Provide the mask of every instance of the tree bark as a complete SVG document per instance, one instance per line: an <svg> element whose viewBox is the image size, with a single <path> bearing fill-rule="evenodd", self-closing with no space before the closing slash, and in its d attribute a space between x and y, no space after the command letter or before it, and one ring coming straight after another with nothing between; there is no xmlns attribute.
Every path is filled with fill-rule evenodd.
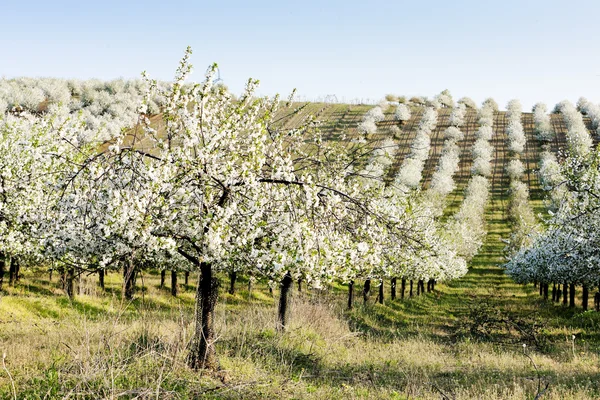
<svg viewBox="0 0 600 400"><path fill-rule="evenodd" d="M177 271L173 269L172 271L171 269L171 294L173 297L177 297L178 293L178 292Z"/></svg>
<svg viewBox="0 0 600 400"><path fill-rule="evenodd" d="M544 284L540 282L539 287L539 295L542 296L543 296L543 288Z"/></svg>
<svg viewBox="0 0 600 400"><path fill-rule="evenodd" d="M123 271L123 297L127 300L132 300L134 295L135 289L136 269L132 258L130 258L124 266Z"/></svg>
<svg viewBox="0 0 600 400"><path fill-rule="evenodd" d="M189 271L185 271L184 274L184 285L187 286L188 286L189 282L189 277L190 273Z"/></svg>
<svg viewBox="0 0 600 400"><path fill-rule="evenodd" d="M600 312L600 292L596 292L594 296L594 304L595 310L596 312Z"/></svg>
<svg viewBox="0 0 600 400"><path fill-rule="evenodd" d="M391 278L391 299L392 301L396 299L396 288L397 278L393 277L395 278Z"/></svg>
<svg viewBox="0 0 600 400"><path fill-rule="evenodd" d="M166 275L166 270L162 269L160 273L160 288L163 289L165 285Z"/></svg>
<svg viewBox="0 0 600 400"><path fill-rule="evenodd" d="M75 298L74 297L74 278L75 273L73 268L69 268L66 272L65 283L65 289L67 296L71 299Z"/></svg>
<svg viewBox="0 0 600 400"><path fill-rule="evenodd" d="M405 297L406 284L406 280L407 279L403 278L401 280L401 299L404 299Z"/></svg>
<svg viewBox="0 0 600 400"><path fill-rule="evenodd" d="M3 286L5 271L5 266L6 262L5 255L4 253L0 252L0 290L2 290Z"/></svg>
<svg viewBox="0 0 600 400"><path fill-rule="evenodd" d="M568 303L568 299L567 301L568 295L568 287L566 283L564 283L563 286L563 294L562 292L563 298L563 305L567 305Z"/></svg>
<svg viewBox="0 0 600 400"><path fill-rule="evenodd" d="M291 291L293 280L290 272L288 271L282 280L280 286L281 286L280 293L279 303L278 308L278 324L277 329L280 331L285 331L288 320L288 308Z"/></svg>
<svg viewBox="0 0 600 400"><path fill-rule="evenodd" d="M570 284L569 287L569 307L574 308L575 306L575 284Z"/></svg>
<svg viewBox="0 0 600 400"><path fill-rule="evenodd" d="M548 300L549 289L549 285L548 283L544 283L543 286L543 296L544 300Z"/></svg>
<svg viewBox="0 0 600 400"><path fill-rule="evenodd" d="M410 280L409 289L409 297L413 297L413 280Z"/></svg>
<svg viewBox="0 0 600 400"><path fill-rule="evenodd" d="M589 294L589 290L587 285L583 285L582 294L582 307L584 311L587 311L588 309Z"/></svg>
<svg viewBox="0 0 600 400"><path fill-rule="evenodd" d="M366 279L363 288L363 300L365 305L367 304L370 293L371 280L370 279Z"/></svg>
<svg viewBox="0 0 600 400"><path fill-rule="evenodd" d="M15 285L17 281L18 269L18 261L16 257L11 257L10 261L9 274L9 283L10 287Z"/></svg>
<svg viewBox="0 0 600 400"><path fill-rule="evenodd" d="M556 283L553 283L552 294L552 302L555 302L556 298Z"/></svg>
<svg viewBox="0 0 600 400"><path fill-rule="evenodd" d="M190 368L195 370L204 369L219 370L219 363L214 344L215 337L214 324L214 313L218 298L219 281L214 277L211 264L202 262L200 266L201 273L199 277L196 293L195 331L187 361Z"/></svg>
<svg viewBox="0 0 600 400"><path fill-rule="evenodd" d="M99 280L99 285L100 287L104 292L105 288L105 273L104 269L100 269L98 270Z"/></svg>
<svg viewBox="0 0 600 400"><path fill-rule="evenodd" d="M237 277L237 273L236 271L232 271L229 273L230 283L228 293L232 295L235 293L235 285Z"/></svg>
<svg viewBox="0 0 600 400"><path fill-rule="evenodd" d="M380 304L383 304L384 302L384 282L382 279L380 282L379 288L379 292L378 299Z"/></svg>
<svg viewBox="0 0 600 400"><path fill-rule="evenodd" d="M350 280L349 284L348 285L348 308L350 311L353 307L354 295L354 280Z"/></svg>

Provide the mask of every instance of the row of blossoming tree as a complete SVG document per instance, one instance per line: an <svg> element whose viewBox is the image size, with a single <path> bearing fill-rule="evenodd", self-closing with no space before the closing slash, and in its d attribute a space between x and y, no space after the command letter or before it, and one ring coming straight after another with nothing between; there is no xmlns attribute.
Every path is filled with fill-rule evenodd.
<svg viewBox="0 0 600 400"><path fill-rule="evenodd" d="M582 286L583 308L588 309L589 290L600 285L598 225L600 216L600 152L592 149L592 139L584 122L582 112L587 113L594 124L597 107L583 98L579 103L579 110L567 100L556 105L555 111L561 113L567 127L564 160L560 163L549 150L549 145L545 143L540 165L539 176L543 188L549 192L548 204L551 214L545 231L540 234L532 233L531 243L520 249L506 265L508 273L521 283L536 282L545 286L545 296L547 296L549 282L554 284L553 300L558 301L560 296L556 288L562 286L563 301L566 305L568 292L570 306L574 306L576 286ZM534 111L534 119L539 140L547 142L554 137L550 121L545 115L546 107L542 104L537 104ZM600 292L595 295L596 308L600 306Z"/></svg>
<svg viewBox="0 0 600 400"><path fill-rule="evenodd" d="M139 120L134 129L105 129L91 126L84 112L65 98L40 108L26 109L14 98L0 118L0 274L8 263L12 271L26 265L51 265L63 271L67 293L73 295L73 277L87 271L102 274L109 269L123 271L123 297L130 299L134 294L136 273L143 268L198 270L195 329L187 363L193 368L218 368L213 321L218 295L218 273L235 271L280 284L279 323L284 328L287 318L287 295L294 279L317 288L335 279L343 281L401 276L419 280L449 280L465 274L466 264L455 244L440 232L435 213L421 199L413 181L387 184L385 176L396 148L388 142L375 146L363 141L338 143L324 141L312 120L294 130L280 130L272 123L281 101L277 98L256 97L257 80L249 80L243 93L235 99L224 86L214 86L215 64L209 68L203 83L186 84L191 69L189 48L178 68L173 84L161 84L144 76L145 95L136 110ZM435 110L427 110L421 123L419 142L428 146L428 136L435 123ZM163 125L157 130L149 119L159 98ZM411 157L422 170L424 150L414 146ZM449 94L438 98L439 106L449 103ZM370 115L375 122L381 117L375 109Z"/></svg>

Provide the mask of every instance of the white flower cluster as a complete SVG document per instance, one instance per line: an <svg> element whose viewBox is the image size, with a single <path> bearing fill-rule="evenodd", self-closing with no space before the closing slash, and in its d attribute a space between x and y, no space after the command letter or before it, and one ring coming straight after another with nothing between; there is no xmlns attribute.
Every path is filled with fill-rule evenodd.
<svg viewBox="0 0 600 400"><path fill-rule="evenodd" d="M568 190L564 184L565 178L562 174L561 168L556 156L556 155L547 150L541 153L541 156L538 174L540 183L543 190L549 192L550 200L548 208L553 211L557 210L567 194Z"/></svg>
<svg viewBox="0 0 600 400"><path fill-rule="evenodd" d="M486 234L485 223L485 208L489 195L489 183L486 177L476 175L472 177L465 191L464 199L459 209L448 221L444 230L447 236L448 240L452 242L458 254L468 260L475 256L482 245Z"/></svg>
<svg viewBox="0 0 600 400"><path fill-rule="evenodd" d="M477 106L476 102L472 99L468 97L461 97L463 98L459 99L457 103L459 104L463 104L468 108L475 110L477 110Z"/></svg>
<svg viewBox="0 0 600 400"><path fill-rule="evenodd" d="M396 108L395 115L394 113L395 120L400 121L408 121L411 117L411 112L409 106L406 106L408 105L400 103Z"/></svg>
<svg viewBox="0 0 600 400"><path fill-rule="evenodd" d="M592 127L596 130L596 135L600 135L600 105L592 103L582 96L577 103L577 107L580 112L586 115L590 118L592 123Z"/></svg>
<svg viewBox="0 0 600 400"><path fill-rule="evenodd" d="M584 157L590 153L593 141L584 123L582 115L569 101L565 100L556 105L555 110L561 113L567 127L567 132L566 136L569 154L570 152L573 156Z"/></svg>
<svg viewBox="0 0 600 400"><path fill-rule="evenodd" d="M490 104L493 100L488 99L486 104L485 102L479 111L479 122L480 126L475 135L476 139L472 149L473 159L473 163L471 171L473 175L489 176L491 173L491 162L494 150L493 146L489 143L493 135L494 107Z"/></svg>
<svg viewBox="0 0 600 400"><path fill-rule="evenodd" d="M431 140L430 136L437 123L437 111L432 108L427 108L419 124L415 138L411 146L411 152L404 160L396 177L395 184L400 187L405 187L409 189L415 189L419 186L422 176L422 172L429 155L431 144Z"/></svg>
<svg viewBox="0 0 600 400"><path fill-rule="evenodd" d="M521 155L524 151L526 143L526 139L521 120L522 108L520 102L517 100L511 100L507 105L507 111L508 123L506 129L506 133L508 137L508 147L511 152Z"/></svg>
<svg viewBox="0 0 600 400"><path fill-rule="evenodd" d="M450 125L457 127L460 127L464 125L465 119L467 112L467 106L463 103L458 103L458 104L452 111L450 115L449 120Z"/></svg>
<svg viewBox="0 0 600 400"><path fill-rule="evenodd" d="M458 145L458 141L463 140L464 134L458 128L451 126L445 130L445 139L437 168L432 176L430 185L425 197L431 204L434 214L439 217L442 214L445 203L445 199L455 188L455 183L453 177L459 167L460 149Z"/></svg>
<svg viewBox="0 0 600 400"><path fill-rule="evenodd" d="M359 133L366 135L371 135L377 132L377 128L376 123L385 120L384 108L387 107L387 103L384 104L380 104L372 108L367 111L358 127Z"/></svg>
<svg viewBox="0 0 600 400"><path fill-rule="evenodd" d="M547 112L547 108L546 104L542 103L536 103L533 108L535 130L538 140L544 142L548 142L554 139L554 132L552 128L549 114Z"/></svg>
<svg viewBox="0 0 600 400"><path fill-rule="evenodd" d="M24 78L0 79L0 113L11 112L25 112L37 114L47 112L52 106L61 105L73 113L81 112L81 121L83 128L79 135L80 140L84 140L89 136L95 136L97 131L102 131L102 139L107 140L117 137L122 129L132 127L138 120L138 109L144 97L148 87L143 81L139 80L126 81L121 79L107 82L95 80L82 81L45 78L40 79ZM156 114L160 112L160 105L164 102L159 96L147 101L146 106L149 114Z"/></svg>

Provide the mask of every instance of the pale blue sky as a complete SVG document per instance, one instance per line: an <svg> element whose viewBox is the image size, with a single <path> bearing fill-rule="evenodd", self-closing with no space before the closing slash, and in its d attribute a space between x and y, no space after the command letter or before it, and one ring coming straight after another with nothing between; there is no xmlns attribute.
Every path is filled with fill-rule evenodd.
<svg viewBox="0 0 600 400"><path fill-rule="evenodd" d="M469 1L304 1L300 2L244 1L187 2L149 1L5 1L1 8L0 39L0 76L46 76L80 78L138 77L142 69L158 79L170 79L186 46L192 46L196 80L200 80L207 64L218 61L225 84L238 93L248 77L261 79L261 93L286 95L293 87L311 99L335 93L339 99L369 98L380 99L387 93L431 96L448 87L456 98L467 95L479 102L491 95L503 106L510 98L519 98L527 108L537 101L545 101L551 106L565 98L575 101L580 95L600 103L600 0L566 1Z"/></svg>

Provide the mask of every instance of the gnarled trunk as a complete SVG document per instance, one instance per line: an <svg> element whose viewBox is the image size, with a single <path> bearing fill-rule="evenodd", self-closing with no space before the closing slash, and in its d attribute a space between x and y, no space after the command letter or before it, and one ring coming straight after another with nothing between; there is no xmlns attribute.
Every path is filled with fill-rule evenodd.
<svg viewBox="0 0 600 400"><path fill-rule="evenodd" d="M588 309L589 294L589 290L587 285L583 285L582 292L582 307L584 311L587 311Z"/></svg>
<svg viewBox="0 0 600 400"><path fill-rule="evenodd" d="M1 252L0 253L0 290L2 290L4 280L5 270L6 261L5 254Z"/></svg>
<svg viewBox="0 0 600 400"><path fill-rule="evenodd" d="M365 306L367 304L370 293L371 284L371 280L370 279L366 279L363 288L363 298Z"/></svg>
<svg viewBox="0 0 600 400"><path fill-rule="evenodd" d="M173 297L177 297L178 291L177 272L176 270L171 270L171 294Z"/></svg>
<svg viewBox="0 0 600 400"><path fill-rule="evenodd" d="M67 296L71 299L75 298L74 297L74 284L75 272L73 268L69 268L66 272L65 279L65 289Z"/></svg>
<svg viewBox="0 0 600 400"><path fill-rule="evenodd" d="M569 307L574 308L575 306L575 284L570 284L569 287Z"/></svg>
<svg viewBox="0 0 600 400"><path fill-rule="evenodd" d="M18 271L19 273L18 261L17 257L11 257L10 261L9 274L9 285L14 286L16 283L18 279Z"/></svg>
<svg viewBox="0 0 600 400"><path fill-rule="evenodd" d="M195 326L194 336L191 345L190 352L187 359L189 367L195 370L206 368L213 370L219 370L219 364L214 343L215 338L214 323L214 313L218 298L219 281L214 277L211 264L202 262L200 265L200 272L196 293Z"/></svg>
<svg viewBox="0 0 600 400"><path fill-rule="evenodd" d="M163 289L165 285L166 277L166 270L162 269L160 273L160 288Z"/></svg>
<svg viewBox="0 0 600 400"><path fill-rule="evenodd" d="M354 280L351 280L348 285L348 309L352 309L353 308L354 294Z"/></svg>
<svg viewBox="0 0 600 400"><path fill-rule="evenodd" d="M136 270L133 259L129 259L125 264L123 268L123 297L127 300L132 300L134 295L135 290Z"/></svg>
<svg viewBox="0 0 600 400"><path fill-rule="evenodd" d="M104 269L99 269L98 271L99 281L99 285L100 287L104 292L105 288L105 273Z"/></svg>
<svg viewBox="0 0 600 400"><path fill-rule="evenodd" d="M289 301L293 280L290 272L288 271L285 275L281 282L280 296L279 300L278 311L278 324L277 329L281 331L285 330L288 320L288 309Z"/></svg>
<svg viewBox="0 0 600 400"><path fill-rule="evenodd" d="M229 275L230 280L230 284L228 293L232 295L235 293L235 285L237 278L237 272L235 271L231 271Z"/></svg>

